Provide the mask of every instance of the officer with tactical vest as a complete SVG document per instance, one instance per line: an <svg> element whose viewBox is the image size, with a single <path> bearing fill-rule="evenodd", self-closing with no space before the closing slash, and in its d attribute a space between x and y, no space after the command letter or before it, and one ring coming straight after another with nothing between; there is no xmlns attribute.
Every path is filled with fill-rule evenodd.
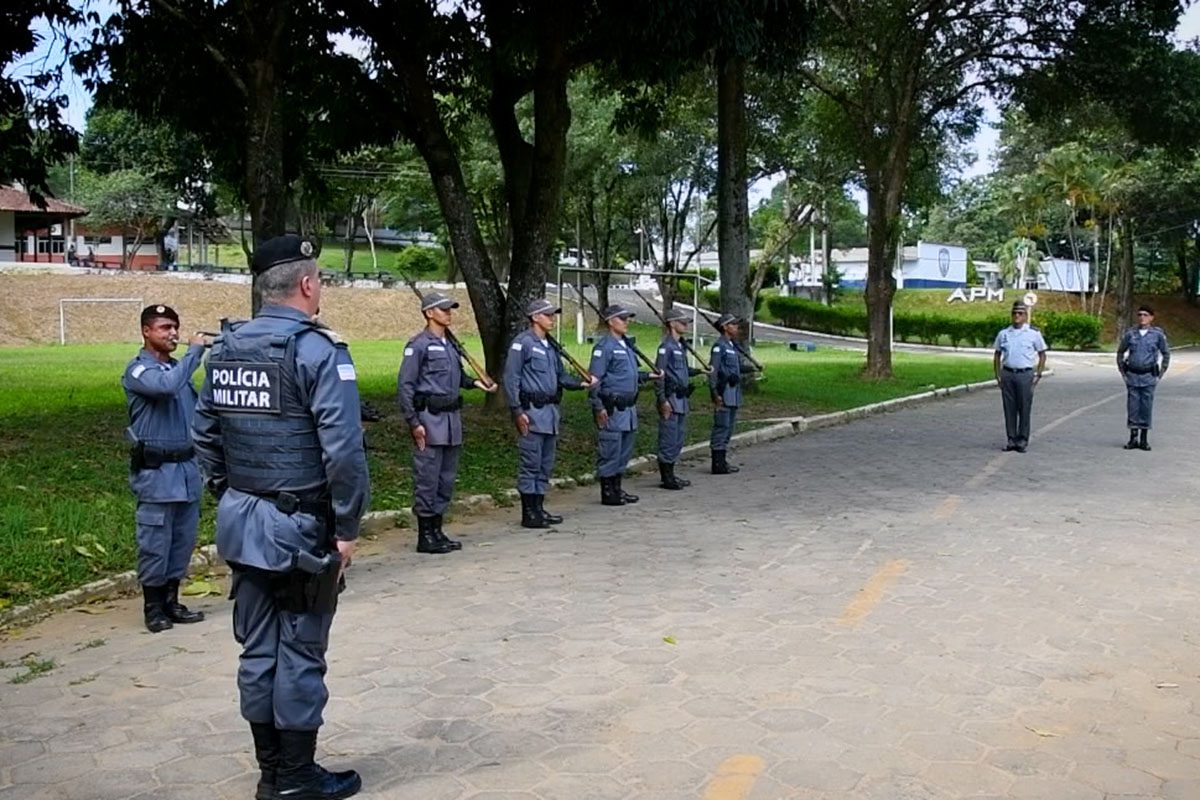
<svg viewBox="0 0 1200 800"><path fill-rule="evenodd" d="M673 307L664 317L667 330L659 346L656 362L657 369L664 374L663 380L654 385L659 415L657 455L662 488L672 490L684 489L691 482L675 476L675 466L686 439L686 420L690 405L689 399L695 387L691 385L690 378L705 372L688 366L687 355L682 340L690 321L688 315L681 309Z"/></svg>
<svg viewBox="0 0 1200 800"><path fill-rule="evenodd" d="M743 401L742 377L755 371L752 365L743 362L742 354L736 343L739 333L740 320L732 314L724 313L714 322L721 334L713 346L711 353L709 383L711 397L714 404L714 422L710 438L711 456L711 470L713 474L728 474L738 472L740 468L727 463L727 450L736 420L737 412Z"/></svg>
<svg viewBox="0 0 1200 800"><path fill-rule="evenodd" d="M361 518L369 503L369 485L355 368L346 345L314 319L320 307L321 287L312 243L292 234L262 242L253 252L252 269L264 305L252 321L227 325L213 344L192 430L202 473L218 499L216 543L219 553L232 569L233 633L243 648L238 674L241 714L250 724L261 775L256 798L344 799L358 792L362 781L355 771L331 773L313 762L316 742L328 693L324 680L328 639L344 571L352 561Z"/></svg>
<svg viewBox="0 0 1200 800"><path fill-rule="evenodd" d="M144 594L144 624L152 634L169 629L176 623L195 623L204 619L204 613L190 610L178 600L180 581L185 577L196 542L200 510L201 483L191 439L191 428L197 395L190 379L201 363L206 338L198 333L189 339L187 353L178 362L170 355L178 346L180 321L176 311L165 305L151 305L141 312L142 349L128 364L122 377L130 423L125 435L132 445L129 485L137 499L136 538L138 549L138 578Z"/></svg>
<svg viewBox="0 0 1200 800"><path fill-rule="evenodd" d="M640 383L650 379L661 379L661 373L639 373L637 360L632 344L624 337L635 312L616 304L605 307L601 316L607 332L595 343L588 370L596 380L590 390L589 398L598 430L597 475L601 488L602 505L616 506L638 502L638 496L625 492L621 485L624 472L632 455L637 429L637 395Z"/></svg>
<svg viewBox="0 0 1200 800"><path fill-rule="evenodd" d="M563 522L562 516L548 513L543 505L554 465L561 415L559 406L564 389L590 388L592 380L583 380L567 372L555 342L550 338L555 316L562 310L548 300L539 298L530 302L525 310L531 326L513 340L506 361L503 383L518 434L518 471L517 482L522 504L522 526L528 528L546 528Z"/></svg>
<svg viewBox="0 0 1200 800"><path fill-rule="evenodd" d="M461 389L479 388L490 393L498 390L497 386L469 376L464 372L455 342L448 334L453 310L460 306L457 302L441 293L431 292L422 297L422 310L428 326L406 343L398 374L398 402L403 415L409 425L414 444L412 456L414 511L418 524L417 553L442 554L461 549L461 543L448 538L443 531L443 517L451 502L463 440Z"/></svg>

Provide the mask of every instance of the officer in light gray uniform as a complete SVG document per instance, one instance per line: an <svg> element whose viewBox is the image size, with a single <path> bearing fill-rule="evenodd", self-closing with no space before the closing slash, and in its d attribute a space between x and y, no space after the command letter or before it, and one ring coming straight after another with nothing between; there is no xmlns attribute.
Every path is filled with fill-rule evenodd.
<svg viewBox="0 0 1200 800"><path fill-rule="evenodd" d="M1153 403L1155 388L1167 371L1170 361L1170 351L1165 334L1161 328L1153 326L1154 312L1150 306L1143 305L1138 308L1138 326L1125 331L1121 338L1117 353L1117 365L1127 386L1127 423L1130 433L1129 441L1124 445L1125 449L1151 450L1148 440L1148 431L1151 427Z"/></svg>
<svg viewBox="0 0 1200 800"><path fill-rule="evenodd" d="M355 368L346 345L314 319L320 305L321 288L313 243L290 234L259 243L251 265L264 304L253 320L225 326L212 347L192 431L203 476L218 498L216 542L219 554L232 567L233 634L243 648L238 672L241 712L250 725L262 774L256 798L345 798L361 789L361 778L353 771L331 773L314 763L314 751L328 693L325 683L327 645L343 571L351 562L362 516L369 504L369 481Z"/></svg>
<svg viewBox="0 0 1200 800"><path fill-rule="evenodd" d="M665 316L667 331L660 344L655 362L658 370L663 373L663 379L654 385L659 416L657 456L662 488L676 490L685 488L691 482L675 476L675 467L686 438L686 419L690 409L689 399L695 387L690 383L690 378L705 372L688 366L687 353L681 339L686 332L690 319L682 309L673 307Z"/></svg>
<svg viewBox="0 0 1200 800"><path fill-rule="evenodd" d="M727 460L727 450L734 428L738 409L743 403L743 376L755 372L753 366L743 363L742 355L735 342L739 332L739 318L726 312L718 318L715 324L721 334L713 346L710 361L711 371L708 379L711 398L714 404L714 422L710 437L711 459L711 470L713 474L727 474L739 472L740 468L729 464Z"/></svg>
<svg viewBox="0 0 1200 800"><path fill-rule="evenodd" d="M621 505L638 502L639 497L624 491L621 485L624 472L632 455L637 429L637 395L640 383L653 376L637 371L638 362L632 344L624 337L630 321L636 313L620 305L614 304L606 307L601 315L608 332L595 343L588 370L596 380L589 392L589 401L593 410L598 431L597 476L601 486L602 505Z"/></svg>
<svg viewBox="0 0 1200 800"><path fill-rule="evenodd" d="M1028 324L1028 307L1019 301L1012 305L1012 324L998 333L994 347L994 372L1001 390L1007 437L1006 451L1026 452L1030 433L1030 417L1034 388L1040 380L1045 365L1047 348L1042 333Z"/></svg>
<svg viewBox="0 0 1200 800"><path fill-rule="evenodd" d="M174 623L195 623L204 619L204 613L191 611L178 600L180 583L186 574L197 538L201 484L191 439L191 425L197 397L191 378L201 362L205 341L201 334L193 335L180 362L169 356L178 346L179 316L165 304L145 307L141 315L143 347L127 366L122 378L130 424L125 434L131 444L130 487L137 499L138 578L144 594L144 624L148 630L155 633L172 628Z"/></svg>
<svg viewBox="0 0 1200 800"><path fill-rule="evenodd" d="M443 517L451 502L463 440L460 390L476 388L495 393L496 385L473 378L462 371L461 357L449 328L452 321L451 311L460 305L442 293L431 292L423 296L422 309L428 326L405 345L398 375L398 403L413 436L413 511L418 521L418 553L444 554L461 548L461 543L447 538L442 529Z"/></svg>
<svg viewBox="0 0 1200 800"><path fill-rule="evenodd" d="M554 323L554 316L562 310L546 299L534 299L525 308L532 325L513 340L507 356L503 381L510 409L518 430L518 472L517 483L522 503L522 527L545 528L563 522L562 516L548 513L543 506L555 462L557 437L561 419L560 405L563 389L578 389L592 385L566 372L557 344L549 333Z"/></svg>

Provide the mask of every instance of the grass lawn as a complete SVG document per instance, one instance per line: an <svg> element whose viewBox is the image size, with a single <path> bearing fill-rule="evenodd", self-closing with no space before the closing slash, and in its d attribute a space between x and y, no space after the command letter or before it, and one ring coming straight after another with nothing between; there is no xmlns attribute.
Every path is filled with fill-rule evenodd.
<svg viewBox="0 0 1200 800"><path fill-rule="evenodd" d="M392 246L376 245L376 258L373 262L369 245L360 243L355 246L351 262L351 271L356 272L373 272L378 271L398 273L396 267L398 254L405 248ZM220 246L209 244L209 258L215 266L245 269L248 264L239 244L234 243ZM345 262L344 244L340 240L327 239L317 259L321 269L340 273L344 270ZM420 275L421 280L442 280L445 276L440 273ZM439 251L438 256L444 258Z"/></svg>
<svg viewBox="0 0 1200 800"><path fill-rule="evenodd" d="M127 422L119 376L136 349L128 345L81 345L64 347L0 348L0 557L0 607L52 594L134 566L133 501L126 484L128 458L121 434ZM767 367L767 378L756 385L739 420L743 429L758 419L823 413L944 386L986 379L992 374L989 359L895 354L896 379L882 383L859 378L863 354L831 350L795 354L782 346L763 345L755 354ZM395 378L403 342L390 340L358 342L352 346L363 397L384 413L381 421L367 424L374 509L401 509L411 504L410 439L394 404ZM458 494L499 493L514 486L516 458L508 412L484 410L480 392L469 392L465 418L467 437L457 488ZM557 475L574 475L594 469L594 428L582 392L568 392L564 407L564 431L560 441ZM706 440L711 424L711 407L702 389L693 396L695 411L689 420L689 441ZM643 391L637 453L653 452L655 444L652 393ZM651 327L634 327L641 348L650 353L659 333ZM205 498L200 538L212 541L213 503ZM589 346L570 345L576 356L586 364ZM466 344L478 353L478 343L466 338Z"/></svg>

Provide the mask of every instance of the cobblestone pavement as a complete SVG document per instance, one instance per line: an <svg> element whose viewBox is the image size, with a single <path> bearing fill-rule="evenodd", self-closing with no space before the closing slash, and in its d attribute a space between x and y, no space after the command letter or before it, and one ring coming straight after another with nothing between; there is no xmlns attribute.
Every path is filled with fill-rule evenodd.
<svg viewBox="0 0 1200 800"><path fill-rule="evenodd" d="M625 798L938 800L965 797L1119 800L1200 799L1200 685L1197 652L1200 561L1194 547L1196 422L1200 414L1200 358L1181 354L1159 393L1153 453L1123 451L1124 390L1108 361L1061 364L1035 400L1035 434L1028 454L1005 454L998 393L977 393L737 452L741 474L715 478L695 463L680 471L695 481L685 493L656 490L649 475L628 481L643 501L623 510L602 508L594 486L550 497L569 520L554 533L524 532L509 509L453 524L467 545L460 555L418 558L407 532L384 535L356 565L334 629L330 676L332 695L321 743L328 765L362 771L366 797L591 800ZM248 732L237 711L227 600L201 600L210 620L159 635L145 634L133 599L59 615L0 642L0 798L250 798L255 781ZM56 666L28 683L12 684L29 653Z"/></svg>

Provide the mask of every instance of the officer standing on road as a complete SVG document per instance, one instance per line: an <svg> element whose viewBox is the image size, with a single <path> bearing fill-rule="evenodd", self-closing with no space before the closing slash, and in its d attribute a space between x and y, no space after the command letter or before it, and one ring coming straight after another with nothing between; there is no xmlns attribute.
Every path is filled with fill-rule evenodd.
<svg viewBox="0 0 1200 800"><path fill-rule="evenodd" d="M398 402L413 437L413 510L418 522L417 553L442 554L461 549L461 543L450 539L443 532L443 517L451 502L463 440L461 413L463 402L459 390L475 388L494 393L498 387L470 377L463 370L459 353L447 334L452 321L452 310L460 307L457 302L441 293L431 292L423 296L422 310L428 325L405 345L398 375Z"/></svg>
<svg viewBox="0 0 1200 800"><path fill-rule="evenodd" d="M217 549L232 570L233 630L242 648L238 678L242 716L249 722L262 775L256 799L297 798L331 800L357 794L362 784L356 771L330 773L314 762L316 741L327 699L325 656L343 571L351 564L361 518L369 503L369 485L355 368L345 343L314 319L320 307L321 286L312 243L292 234L263 241L254 251L251 268L264 304L253 320L226 326L213 345L193 429L201 470L218 499Z"/></svg>
<svg viewBox="0 0 1200 800"><path fill-rule="evenodd" d="M993 365L997 382L1001 390L1007 438L1006 451L1026 452L1030 433L1030 417L1034 388L1040 381L1045 366L1047 346L1041 333L1028 324L1028 307L1018 300L1012 307L1012 324L999 332L995 341Z"/></svg>
<svg viewBox="0 0 1200 800"><path fill-rule="evenodd" d="M186 574L196 542L200 510L201 481L190 436L197 395L190 378L201 363L206 338L197 333L189 339L187 352L179 362L170 356L179 341L179 316L166 305L152 305L141 312L142 349L127 366L122 377L130 423L126 434L132 446L129 485L137 500L136 514L138 555L138 578L144 594L144 624L152 634L172 628L174 623L195 623L204 619L204 612L192 611L178 601L180 583Z"/></svg>
<svg viewBox="0 0 1200 800"><path fill-rule="evenodd" d="M545 496L554 467L561 414L559 406L563 389L579 389L592 386L591 381L584 381L567 372L556 345L550 343L550 332L554 324L554 316L562 310L546 299L534 299L525 310L531 326L513 340L507 357L503 382L518 435L518 485L522 506L522 526L528 528L546 528L564 521L561 516L548 513L544 507Z"/></svg>
<svg viewBox="0 0 1200 800"><path fill-rule="evenodd" d="M1141 305L1137 312L1138 326L1125 331L1121 338L1117 353L1117 365L1127 386L1127 422L1131 438L1123 447L1128 450L1137 448L1146 451L1152 450L1148 440L1148 431L1151 427L1153 401L1156 385L1166 373L1170 363L1170 351L1165 334L1161 328L1153 326L1154 312L1149 305Z"/></svg>
<svg viewBox="0 0 1200 800"><path fill-rule="evenodd" d="M690 486L690 482L675 476L675 467L686 438L686 419L690 406L689 399L695 387L690 383L690 378L705 372L688 366L687 355L681 340L688 328L689 318L683 310L674 307L664 316L667 329L658 349L656 366L663 375L663 380L654 385L659 416L657 453L662 489L677 490Z"/></svg>
<svg viewBox="0 0 1200 800"><path fill-rule="evenodd" d="M714 404L714 421L710 441L712 474L728 474L738 472L740 468L729 464L727 460L727 450L735 425L737 412L743 401L742 376L755 372L753 366L743 362L742 355L735 343L739 335L740 321L736 316L725 312L714 323L721 333L711 351L709 383L711 397Z"/></svg>
<svg viewBox="0 0 1200 800"><path fill-rule="evenodd" d="M623 490L621 485L624 472L632 455L637 429L637 396L639 384L645 380L661 378L661 373L639 373L635 354L625 335L634 312L620 305L606 306L601 315L607 331L595 344L588 370L596 380L589 397L598 431L597 476L600 483L602 504L616 506L637 502L639 498Z"/></svg>

